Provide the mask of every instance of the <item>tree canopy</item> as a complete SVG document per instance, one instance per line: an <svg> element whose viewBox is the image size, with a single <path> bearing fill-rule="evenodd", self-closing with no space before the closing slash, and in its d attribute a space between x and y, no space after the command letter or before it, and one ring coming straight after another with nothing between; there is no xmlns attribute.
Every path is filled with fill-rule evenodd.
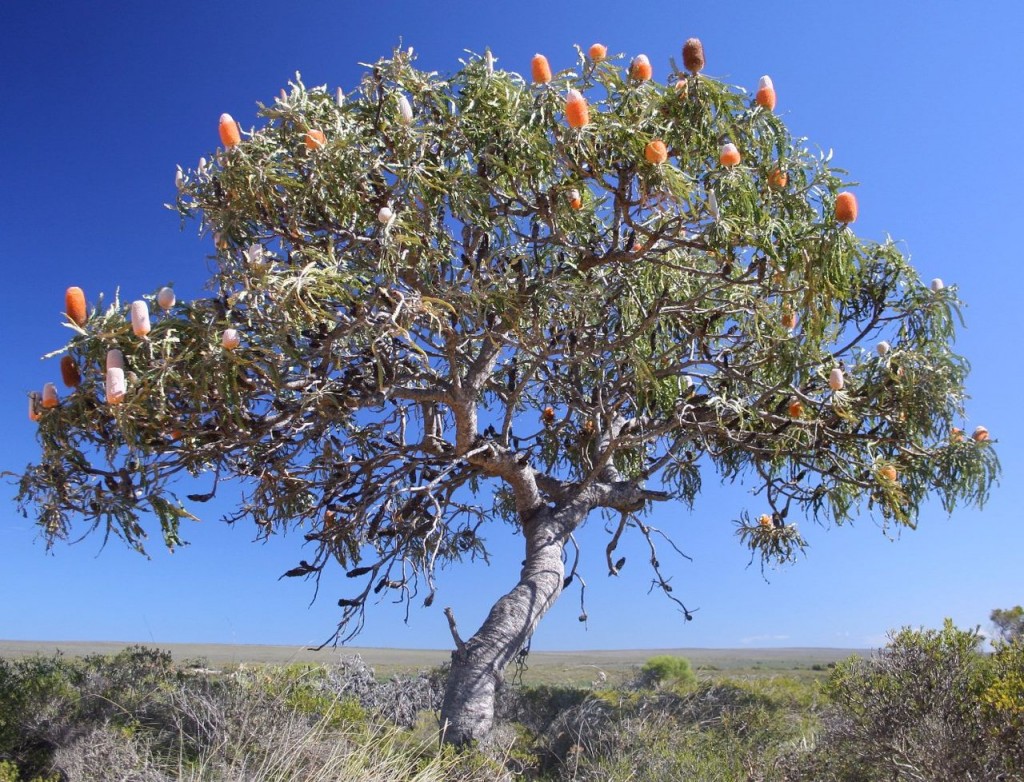
<svg viewBox="0 0 1024 782"><path fill-rule="evenodd" d="M1008 642L1024 639L1024 607L1016 605L1008 609L993 609L990 615L990 620L996 628L997 633L1001 640Z"/></svg>
<svg viewBox="0 0 1024 782"><path fill-rule="evenodd" d="M36 407L42 456L21 475L19 501L55 542L80 523L142 550L155 516L167 546L180 544L180 524L226 480L239 481L242 501L229 520L251 519L264 535L299 526L312 547L290 575L314 576L336 562L355 585L341 600L340 638L359 630L366 601L383 592L433 602L437 566L487 556L485 526L501 520L524 529L541 509L602 510L612 522L605 557L613 574L620 536L638 532L649 540L655 580L672 600L645 512L655 500L695 501L704 474L753 479L758 497L739 502L732 519L742 543L768 561L789 559L805 545L796 519L841 523L872 511L886 524L914 526L925 498L935 494L945 509L984 502L999 466L986 435L963 435L965 362L952 348L961 305L954 286L925 285L896 243L861 239L852 232L847 176L747 92L672 64L668 85L580 51L576 66L535 84L475 54L450 76L416 70L410 50L372 64L355 92L305 86L298 76L278 98L259 107L260 124L239 134L230 117L222 123L224 146L178 176L175 209L212 239L210 296L160 309L155 291L141 298L152 312L149 332L129 323L124 302L99 298L63 349L81 380L55 407ZM121 400L107 394L108 352L122 353L127 388ZM210 493L179 497L176 478L210 476Z"/></svg>

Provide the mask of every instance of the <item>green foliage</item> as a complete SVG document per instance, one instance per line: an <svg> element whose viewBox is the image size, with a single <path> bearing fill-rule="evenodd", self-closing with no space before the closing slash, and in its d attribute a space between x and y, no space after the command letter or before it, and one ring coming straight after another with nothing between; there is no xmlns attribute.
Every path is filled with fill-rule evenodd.
<svg viewBox="0 0 1024 782"><path fill-rule="evenodd" d="M1006 645L990 660L980 651L981 637L976 630L959 630L948 619L942 630L900 630L874 659L853 658L836 666L825 689L834 707L824 720L825 727L801 779L990 779L1017 778L1024 770L1024 743L1021 731L1021 706L1024 702L1024 658L1019 645Z"/></svg>
<svg viewBox="0 0 1024 782"><path fill-rule="evenodd" d="M685 692L663 690L653 693L603 693L561 713L543 732L539 752L546 768L559 780L594 780L625 779L649 781L672 779L784 779L775 769L812 733L816 706L816 685L789 680L751 683L725 680L701 683Z"/></svg>
<svg viewBox="0 0 1024 782"><path fill-rule="evenodd" d="M274 668L261 672L257 686L265 693L276 699L280 699L286 707L298 713L313 716L324 721L328 727L337 728L346 725L365 723L367 716L366 712L355 697L340 698L332 692L327 669L323 666L296 663L282 668Z"/></svg>
<svg viewBox="0 0 1024 782"><path fill-rule="evenodd" d="M1024 638L1024 607L1018 605L1008 609L994 609L989 616L995 626L1000 637L1006 641L1012 641Z"/></svg>
<svg viewBox="0 0 1024 782"><path fill-rule="evenodd" d="M684 657L668 655L661 655L649 658L641 668L641 680L655 687L666 686L677 688L684 688L689 687L696 683L696 676L688 659Z"/></svg>
<svg viewBox="0 0 1024 782"><path fill-rule="evenodd" d="M432 602L436 566L487 555L481 527L499 517L515 524L541 503L613 509L630 516L629 530L650 531L633 517L655 499L695 500L705 465L727 479L751 477L763 507L737 514L741 541L766 560L790 561L806 546L795 517L844 522L874 509L885 523L913 526L924 499L937 494L946 509L983 502L1000 469L992 444L949 436L963 418L967 362L952 349L961 306L955 288L929 291L896 244L865 241L835 219L832 207L847 177L740 90L705 76L671 73L668 86L633 80L614 59L595 65L584 56L543 87L474 56L447 77L416 69L410 52L398 51L369 68L357 89L344 95L295 80L281 98L260 107L258 126L182 175L174 209L213 237L211 297L176 304L142 340L133 335L120 300L99 304L63 349L80 367L83 384L38 423L42 457L20 477L19 502L53 541L67 537L76 518L143 551L146 513L157 516L165 545L179 545L181 522L217 490L219 477L237 479L244 497L229 519L252 518L263 536L299 524L317 552L291 574L313 577L334 561L354 580L353 597L342 598L342 624L358 631L367 597L388 589L410 602L421 585ZM107 350L122 350L130 379L124 403L109 405L102 391ZM589 100L591 123L574 130L564 120L564 95L572 87ZM212 492L179 499L172 480L180 475L208 476ZM642 150L654 138L667 144L669 161L651 166ZM726 137L742 151L740 165L721 166L718 146ZM228 327L243 334L238 349L223 349L219 335ZM780 168L789 174L786 187L769 187L769 177ZM327 143L310 150L305 133L322 130ZM829 372L842 367L846 385L830 390ZM879 480L880 464L896 466L899 480ZM779 522L769 529L749 520L763 512ZM799 316L795 330L781 323L788 310ZM885 356L873 351L880 338L893 345ZM787 412L792 397L803 405L800 417ZM581 192L582 209L569 204L572 190Z"/></svg>
<svg viewBox="0 0 1024 782"><path fill-rule="evenodd" d="M60 774L55 773L44 776L34 776L29 779L24 779L21 775L17 765L12 762L4 760L0 760L0 782L61 782Z"/></svg>

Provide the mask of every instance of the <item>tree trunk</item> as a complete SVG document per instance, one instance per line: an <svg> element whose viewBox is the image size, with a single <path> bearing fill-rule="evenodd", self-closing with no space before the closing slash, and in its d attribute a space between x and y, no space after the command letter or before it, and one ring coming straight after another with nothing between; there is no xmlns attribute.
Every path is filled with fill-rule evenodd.
<svg viewBox="0 0 1024 782"><path fill-rule="evenodd" d="M562 552L568 536L586 516L586 510L571 505L556 511L544 506L523 526L526 539L526 557L518 585L497 601L477 633L454 651L441 712L443 741L458 745L485 738L492 728L496 693L507 665L526 644L538 623L562 591L564 575Z"/></svg>

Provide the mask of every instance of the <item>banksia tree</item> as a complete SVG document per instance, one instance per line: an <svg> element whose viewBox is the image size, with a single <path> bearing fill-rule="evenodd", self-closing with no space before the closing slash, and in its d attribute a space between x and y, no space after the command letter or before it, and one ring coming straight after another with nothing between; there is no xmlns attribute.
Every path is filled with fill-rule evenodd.
<svg viewBox="0 0 1024 782"><path fill-rule="evenodd" d="M480 630L464 641L447 611L456 649L443 710L447 740L459 743L485 735L492 722L494 693L504 670L584 561L618 573L617 544L628 534L647 538L654 580L685 620L692 617L680 586L670 587L648 512L654 503L694 503L704 474L747 477L759 490L748 511L739 499L733 523L742 543L769 562L793 558L804 544L796 519L840 523L872 511L886 524L913 526L925 499L936 495L946 509L983 501L999 467L989 440L949 436L962 418L967 363L951 350L959 304L954 286L930 291L894 244L860 240L836 211L843 173L793 139L776 115L751 105L744 93L700 74L704 54L690 41L685 73L669 68L668 87L633 78L621 60L595 69L585 55L545 86L475 58L446 79L416 70L404 51L377 63L350 96L296 82L281 98L261 108L259 123L243 138L230 117L220 124L225 147L177 179L177 210L214 237L214 295L185 303L161 293L145 334L137 336L122 303L68 306L73 337L67 346L81 381L54 409L35 407L43 456L21 476L20 500L54 542L82 523L142 548L152 516L159 520L166 545L179 543L179 526L230 476L246 488L232 520L251 519L265 536L299 526L311 549L290 575L314 577L333 567L351 576L334 639L349 639L362 626L366 604L388 595L429 606L435 602L437 566L484 556L489 526L508 522L524 537L524 564L512 589L497 601ZM592 517L606 518L611 538L602 551L571 552L574 531ZM209 494L179 498L172 482L180 473L209 477ZM566 121L567 93L591 105L587 121ZM722 138L743 151L741 160L720 164ZM662 140L667 159L651 166L644 145ZM880 463L898 468L899 481L878 481ZM873 347L883 336L892 349L881 355Z"/></svg>

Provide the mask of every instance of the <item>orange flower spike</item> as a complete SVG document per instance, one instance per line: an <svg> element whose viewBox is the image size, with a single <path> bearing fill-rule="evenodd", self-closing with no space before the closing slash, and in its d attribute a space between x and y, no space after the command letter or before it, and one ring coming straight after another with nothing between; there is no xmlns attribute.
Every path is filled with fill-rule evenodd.
<svg viewBox="0 0 1024 782"><path fill-rule="evenodd" d="M221 339L221 344L225 350L232 351L239 347L241 340L239 332L233 328L228 328L223 331Z"/></svg>
<svg viewBox="0 0 1024 782"><path fill-rule="evenodd" d="M578 129L588 125L590 120L589 111L589 107L585 98L578 90L570 89L567 95L565 110L567 122L570 127Z"/></svg>
<svg viewBox="0 0 1024 782"><path fill-rule="evenodd" d="M221 115L219 122L219 132L222 143L225 147L232 148L238 145L241 141L241 136L239 126L233 119L230 114L225 113Z"/></svg>
<svg viewBox="0 0 1024 782"><path fill-rule="evenodd" d="M552 72L547 59L544 55L538 53L533 56L531 63L531 72L534 83L541 84L548 84L552 79Z"/></svg>
<svg viewBox="0 0 1024 782"><path fill-rule="evenodd" d="M157 303L165 312L173 308L176 302L176 298L173 289L165 286L160 289L157 295Z"/></svg>
<svg viewBox="0 0 1024 782"><path fill-rule="evenodd" d="M990 435L986 427L982 426L978 426L974 431L971 438L976 442L985 442L989 440Z"/></svg>
<svg viewBox="0 0 1024 782"><path fill-rule="evenodd" d="M555 417L555 412L552 406L546 406L542 412L542 420L545 426L548 426L554 423Z"/></svg>
<svg viewBox="0 0 1024 782"><path fill-rule="evenodd" d="M640 82L649 81L652 77L653 72L648 56L641 54L635 57L632 62L630 68L630 74L632 78Z"/></svg>
<svg viewBox="0 0 1024 782"><path fill-rule="evenodd" d="M126 393L126 381L124 369L116 367L108 367L106 374L106 390L107 404L114 405L120 404L124 400Z"/></svg>
<svg viewBox="0 0 1024 782"><path fill-rule="evenodd" d="M70 320L83 328L87 320L87 314L85 298L83 290L78 287L70 287L66 289L65 300L65 311Z"/></svg>
<svg viewBox="0 0 1024 782"><path fill-rule="evenodd" d="M764 528L770 528L773 526L773 522L772 517L768 514L763 514L759 516L758 522L760 526Z"/></svg>
<svg viewBox="0 0 1024 782"><path fill-rule="evenodd" d="M607 56L607 46L599 43L594 43L589 48L588 53L591 60L595 63L605 60Z"/></svg>
<svg viewBox="0 0 1024 782"><path fill-rule="evenodd" d="M798 419L802 417L804 409L802 402L795 396L791 397L787 405L787 412L791 418Z"/></svg>
<svg viewBox="0 0 1024 782"><path fill-rule="evenodd" d="M326 144L326 137L322 130L312 129L305 134L305 145L308 150L315 150L321 148Z"/></svg>
<svg viewBox="0 0 1024 782"><path fill-rule="evenodd" d="M569 200L571 208L578 211L582 206L582 199L578 189L573 189L569 191Z"/></svg>
<svg viewBox="0 0 1024 782"><path fill-rule="evenodd" d="M130 309L130 318L134 335L145 338L151 330L151 322L147 302L144 300L137 300L132 302Z"/></svg>
<svg viewBox="0 0 1024 782"><path fill-rule="evenodd" d="M895 466L891 465L886 465L879 469L878 473L879 477L888 482L892 483L896 481L898 477L898 472Z"/></svg>
<svg viewBox="0 0 1024 782"><path fill-rule="evenodd" d="M64 385L70 388L74 388L81 384L81 376L77 364L72 356L66 355L62 357L60 364L61 374Z"/></svg>
<svg viewBox="0 0 1024 782"><path fill-rule="evenodd" d="M776 95L772 80L766 75L761 77L755 97L756 104L769 111L774 111L777 102Z"/></svg>
<svg viewBox="0 0 1024 782"><path fill-rule="evenodd" d="M797 327L798 317L796 312L789 306L783 308L781 319L781 325L787 330L791 331Z"/></svg>
<svg viewBox="0 0 1024 782"><path fill-rule="evenodd" d="M788 183L788 175L786 172L779 169L774 169L768 177L768 184L770 188L778 190L784 189Z"/></svg>
<svg viewBox="0 0 1024 782"><path fill-rule="evenodd" d="M51 382L44 385L42 393L42 399L41 403L43 408L48 409L52 409L59 406L59 399L57 393L56 386Z"/></svg>
<svg viewBox="0 0 1024 782"><path fill-rule="evenodd" d="M740 164L741 156L739 151L735 144L729 143L725 143L720 148L720 154L719 158L720 162L723 166L730 167Z"/></svg>
<svg viewBox="0 0 1024 782"><path fill-rule="evenodd" d="M654 165L659 165L665 163L668 157L668 153L667 148L664 142L660 140L653 140L646 145L645 150L645 157L648 162Z"/></svg>
<svg viewBox="0 0 1024 782"><path fill-rule="evenodd" d="M695 74L702 70L705 65L705 58L702 42L697 38L690 38L684 44L682 52L684 65L686 69Z"/></svg>
<svg viewBox="0 0 1024 782"><path fill-rule="evenodd" d="M835 217L838 223L850 224L856 221L858 214L858 206L856 198L852 192L844 191L836 196L835 207Z"/></svg>

